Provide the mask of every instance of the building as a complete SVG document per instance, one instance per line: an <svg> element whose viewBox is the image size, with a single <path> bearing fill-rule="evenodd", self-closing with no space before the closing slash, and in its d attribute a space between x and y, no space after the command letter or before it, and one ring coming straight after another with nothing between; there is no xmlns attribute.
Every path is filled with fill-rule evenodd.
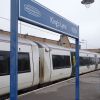
<svg viewBox="0 0 100 100"><path fill-rule="evenodd" d="M61 35L60 40L56 41L57 40L52 40L44 38L37 37L26 34L18 34L19 37L28 39L32 41L43 42L45 43L49 43L62 46L64 47L71 48L71 45L67 36ZM0 34L10 35L10 32L4 31L5 30L0 30Z"/></svg>

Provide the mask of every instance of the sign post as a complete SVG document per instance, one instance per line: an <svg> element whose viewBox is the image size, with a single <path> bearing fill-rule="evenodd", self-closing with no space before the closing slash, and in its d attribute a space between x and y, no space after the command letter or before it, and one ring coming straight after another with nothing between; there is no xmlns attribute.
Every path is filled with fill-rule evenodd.
<svg viewBox="0 0 100 100"><path fill-rule="evenodd" d="M10 100L17 100L17 95L18 83L18 79L17 75L18 71L18 20L20 20L30 24L35 25L42 28L55 32L60 33L58 34L63 34L67 36L69 36L76 39L76 100L79 100L79 26L71 22L59 15L47 8L40 4L34 0L11 0L11 45L10 62ZM19 12L19 16L18 13L18 11ZM19 11L18 10L19 8Z"/></svg>
<svg viewBox="0 0 100 100"><path fill-rule="evenodd" d="M79 39L76 39L76 93L75 91L76 95L76 96L75 100L80 100L80 85L79 81L80 83L79 78Z"/></svg>
<svg viewBox="0 0 100 100"><path fill-rule="evenodd" d="M18 79L17 74L18 70L17 72L18 68L18 0L11 0L11 28L10 43L10 100L17 100L17 96L18 84Z"/></svg>

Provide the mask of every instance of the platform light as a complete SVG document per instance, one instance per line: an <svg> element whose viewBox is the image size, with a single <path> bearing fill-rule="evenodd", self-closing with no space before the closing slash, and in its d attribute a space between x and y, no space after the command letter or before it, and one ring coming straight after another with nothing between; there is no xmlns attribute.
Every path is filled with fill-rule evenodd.
<svg viewBox="0 0 100 100"><path fill-rule="evenodd" d="M94 0L82 0L81 3L81 4L85 5L86 8L89 8L92 3L94 3Z"/></svg>

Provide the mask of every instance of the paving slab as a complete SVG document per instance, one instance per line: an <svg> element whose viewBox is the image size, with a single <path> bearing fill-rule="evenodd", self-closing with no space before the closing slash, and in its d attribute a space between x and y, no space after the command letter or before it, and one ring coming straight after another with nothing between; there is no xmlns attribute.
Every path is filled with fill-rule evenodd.
<svg viewBox="0 0 100 100"><path fill-rule="evenodd" d="M71 79L69 79L65 81L61 82L58 83L47 87L41 89L35 90L31 92L21 95L18 100L75 100L75 78ZM100 100L100 70L93 72L80 76L80 100Z"/></svg>

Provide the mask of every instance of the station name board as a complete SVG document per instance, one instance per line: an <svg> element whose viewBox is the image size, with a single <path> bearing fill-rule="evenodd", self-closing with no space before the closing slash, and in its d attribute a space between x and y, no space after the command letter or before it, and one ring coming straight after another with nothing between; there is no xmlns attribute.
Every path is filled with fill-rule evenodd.
<svg viewBox="0 0 100 100"><path fill-rule="evenodd" d="M19 0L19 20L21 20L31 24L36 25L43 28L53 31L58 33L67 35L75 38L79 38L79 33L78 29L79 30L77 25L74 24L66 19L59 15L47 8L40 4L34 0Z"/></svg>

